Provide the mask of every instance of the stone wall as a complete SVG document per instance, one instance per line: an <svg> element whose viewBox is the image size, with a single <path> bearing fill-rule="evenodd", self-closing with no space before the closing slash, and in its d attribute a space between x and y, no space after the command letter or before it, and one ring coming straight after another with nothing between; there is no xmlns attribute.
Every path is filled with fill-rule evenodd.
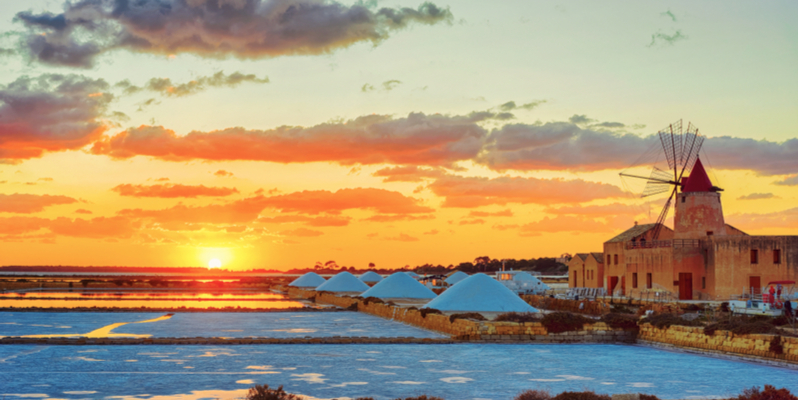
<svg viewBox="0 0 800 400"><path fill-rule="evenodd" d="M522 299L535 308L554 311L565 311L590 315L602 315L610 312L610 307L607 303L600 301L595 301L586 299L582 300L554 299L546 296L530 295L520 295ZM580 308L583 303L583 309Z"/></svg>
<svg viewBox="0 0 800 400"><path fill-rule="evenodd" d="M682 348L709 353L731 354L743 357L767 360L777 360L797 364L798 360L798 337L781 337L783 348L783 354L769 352L770 342L775 337L774 335L754 334L736 335L728 331L718 331L712 336L705 335L702 327L671 326L662 330L647 323L640 325L639 330L638 341L648 343L662 343Z"/></svg>

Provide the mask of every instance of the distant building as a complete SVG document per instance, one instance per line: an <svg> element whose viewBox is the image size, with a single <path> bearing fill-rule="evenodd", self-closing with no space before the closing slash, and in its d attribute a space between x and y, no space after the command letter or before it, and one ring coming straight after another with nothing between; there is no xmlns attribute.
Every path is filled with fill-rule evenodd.
<svg viewBox="0 0 800 400"><path fill-rule="evenodd" d="M656 224L636 225L604 243L605 278L599 277L608 293L635 296L642 290L669 291L680 299L715 299L722 300L747 292L759 293L762 286L770 281L785 280L796 280L798 276L798 236L753 236L725 223L721 205L720 189L712 185L701 162L697 160L690 175L681 182L681 192L677 195L674 211L674 231L662 226L658 240L652 240ZM570 286L573 279L573 265L577 272L578 263L570 263Z"/></svg>
<svg viewBox="0 0 800 400"><path fill-rule="evenodd" d="M603 253L592 252L594 253L578 253L569 261L567 265L569 269L569 287L584 287L593 288L604 287L603 278L605 274L604 257Z"/></svg>

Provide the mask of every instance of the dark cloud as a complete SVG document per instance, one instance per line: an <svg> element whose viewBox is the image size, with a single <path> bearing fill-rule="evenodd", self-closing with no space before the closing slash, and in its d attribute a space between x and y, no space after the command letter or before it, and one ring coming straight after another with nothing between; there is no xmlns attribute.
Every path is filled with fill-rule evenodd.
<svg viewBox="0 0 800 400"><path fill-rule="evenodd" d="M739 200L758 200L763 199L780 198L771 193L752 193L750 194L741 196L736 199Z"/></svg>
<svg viewBox="0 0 800 400"><path fill-rule="evenodd" d="M161 95L179 97L190 95L203 91L210 87L235 87L245 82L252 83L269 83L268 77L259 78L254 74L243 74L239 72L235 72L229 75L225 75L223 71L218 71L214 75L208 76L202 76L188 82L178 84L174 84L169 78L152 78L142 87L132 85L127 79L117 83L115 86L121 88L125 94L132 94L144 90L160 93Z"/></svg>
<svg viewBox="0 0 800 400"><path fill-rule="evenodd" d="M215 58L231 56L242 58L259 58L301 54L323 54L361 42L370 42L376 45L388 38L391 32L416 24L432 25L453 20L450 11L427 2L416 8L375 8L360 2L350 6L332 1L306 0L81 0L66 3L62 14L19 12L14 19L29 29L20 46L30 57L44 63L77 67L91 67L99 54L115 49L166 55L184 53Z"/></svg>
<svg viewBox="0 0 800 400"><path fill-rule="evenodd" d="M78 149L100 138L107 127L101 120L113 96L105 92L109 85L101 79L91 79L76 75L43 74L37 77L23 76L8 84L0 86L0 162L13 163L26 159L39 157L46 152Z"/></svg>
<svg viewBox="0 0 800 400"><path fill-rule="evenodd" d="M436 178L444 176L446 174L444 170L440 168L434 169L421 168L417 166L398 166L396 167L387 167L379 170L373 173L372 176L379 177L384 177L383 182L420 182L424 179L429 178Z"/></svg>
<svg viewBox="0 0 800 400"><path fill-rule="evenodd" d="M502 111L511 111L516 109L520 109L531 110L548 101L545 100L534 101L529 103L523 104L518 106L514 101L510 101L497 107Z"/></svg>
<svg viewBox="0 0 800 400"><path fill-rule="evenodd" d="M788 186L797 186L798 184L798 176L796 173L795 175L789 176L781 180L773 182L773 184L777 185Z"/></svg>
<svg viewBox="0 0 800 400"><path fill-rule="evenodd" d="M9 195L0 194L0 212L29 214L43 211L47 207L56 205L71 204L78 202L76 199L61 195L45 195L23 194L14 193Z"/></svg>
<svg viewBox="0 0 800 400"><path fill-rule="evenodd" d="M669 45L670 46L674 44L679 41L688 39L688 37L682 34L681 30L676 30L672 35L666 34L662 32L657 32L651 35L651 42L646 47L653 47L660 44L665 46Z"/></svg>
<svg viewBox="0 0 800 400"><path fill-rule="evenodd" d="M397 80L389 80L382 83L383 89L386 91L390 91L402 83L401 81Z"/></svg>
<svg viewBox="0 0 800 400"><path fill-rule="evenodd" d="M203 185L162 184L152 185L143 185L121 184L111 189L122 196L139 197L170 198L196 198L202 196L209 196L213 197L222 196L227 196L239 192L236 188L220 187L207 187Z"/></svg>
<svg viewBox="0 0 800 400"><path fill-rule="evenodd" d="M657 137L653 135L642 137L631 133L617 132L580 127L575 122L585 123L594 121L582 115L576 115L570 118L571 122L551 122L536 125L520 124L509 124L491 132L483 152L476 158L477 162L495 170L559 170L592 171L611 169L621 170L630 167L639 156L648 152L655 146L659 146ZM702 147L709 160L708 166L712 168L753 170L762 175L792 174L797 173L798 143L796 138L781 143L723 136L706 139ZM654 161L642 158L637 165L646 166Z"/></svg>

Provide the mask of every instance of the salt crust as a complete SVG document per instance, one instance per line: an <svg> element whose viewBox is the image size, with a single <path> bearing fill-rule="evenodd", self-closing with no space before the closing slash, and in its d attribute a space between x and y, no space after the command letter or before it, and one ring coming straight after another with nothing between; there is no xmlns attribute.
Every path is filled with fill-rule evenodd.
<svg viewBox="0 0 800 400"><path fill-rule="evenodd" d="M499 282L485 274L477 273L463 280L453 287L449 288L436 298L425 305L425 307L445 311L478 312L538 312L538 310L528 304L512 291Z"/></svg>
<svg viewBox="0 0 800 400"><path fill-rule="evenodd" d="M435 293L420 283L410 276L402 272L396 272L378 283L370 289L360 295L360 297L395 298L430 299L437 297Z"/></svg>
<svg viewBox="0 0 800 400"><path fill-rule="evenodd" d="M325 282L325 279L319 275L313 272L309 272L299 277L290 283L289 286L296 287L315 288Z"/></svg>
<svg viewBox="0 0 800 400"><path fill-rule="evenodd" d="M332 277L327 281L319 286L314 290L318 291L345 292L356 292L360 293L369 289L368 285L361 281L349 272L344 271Z"/></svg>

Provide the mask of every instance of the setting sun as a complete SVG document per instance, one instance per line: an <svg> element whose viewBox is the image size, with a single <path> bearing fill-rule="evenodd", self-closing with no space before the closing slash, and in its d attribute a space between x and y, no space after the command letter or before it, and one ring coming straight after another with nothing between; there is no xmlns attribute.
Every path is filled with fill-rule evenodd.
<svg viewBox="0 0 800 400"><path fill-rule="evenodd" d="M208 263L208 267L209 269L213 269L220 268L222 264L220 260L218 259L211 259Z"/></svg>

